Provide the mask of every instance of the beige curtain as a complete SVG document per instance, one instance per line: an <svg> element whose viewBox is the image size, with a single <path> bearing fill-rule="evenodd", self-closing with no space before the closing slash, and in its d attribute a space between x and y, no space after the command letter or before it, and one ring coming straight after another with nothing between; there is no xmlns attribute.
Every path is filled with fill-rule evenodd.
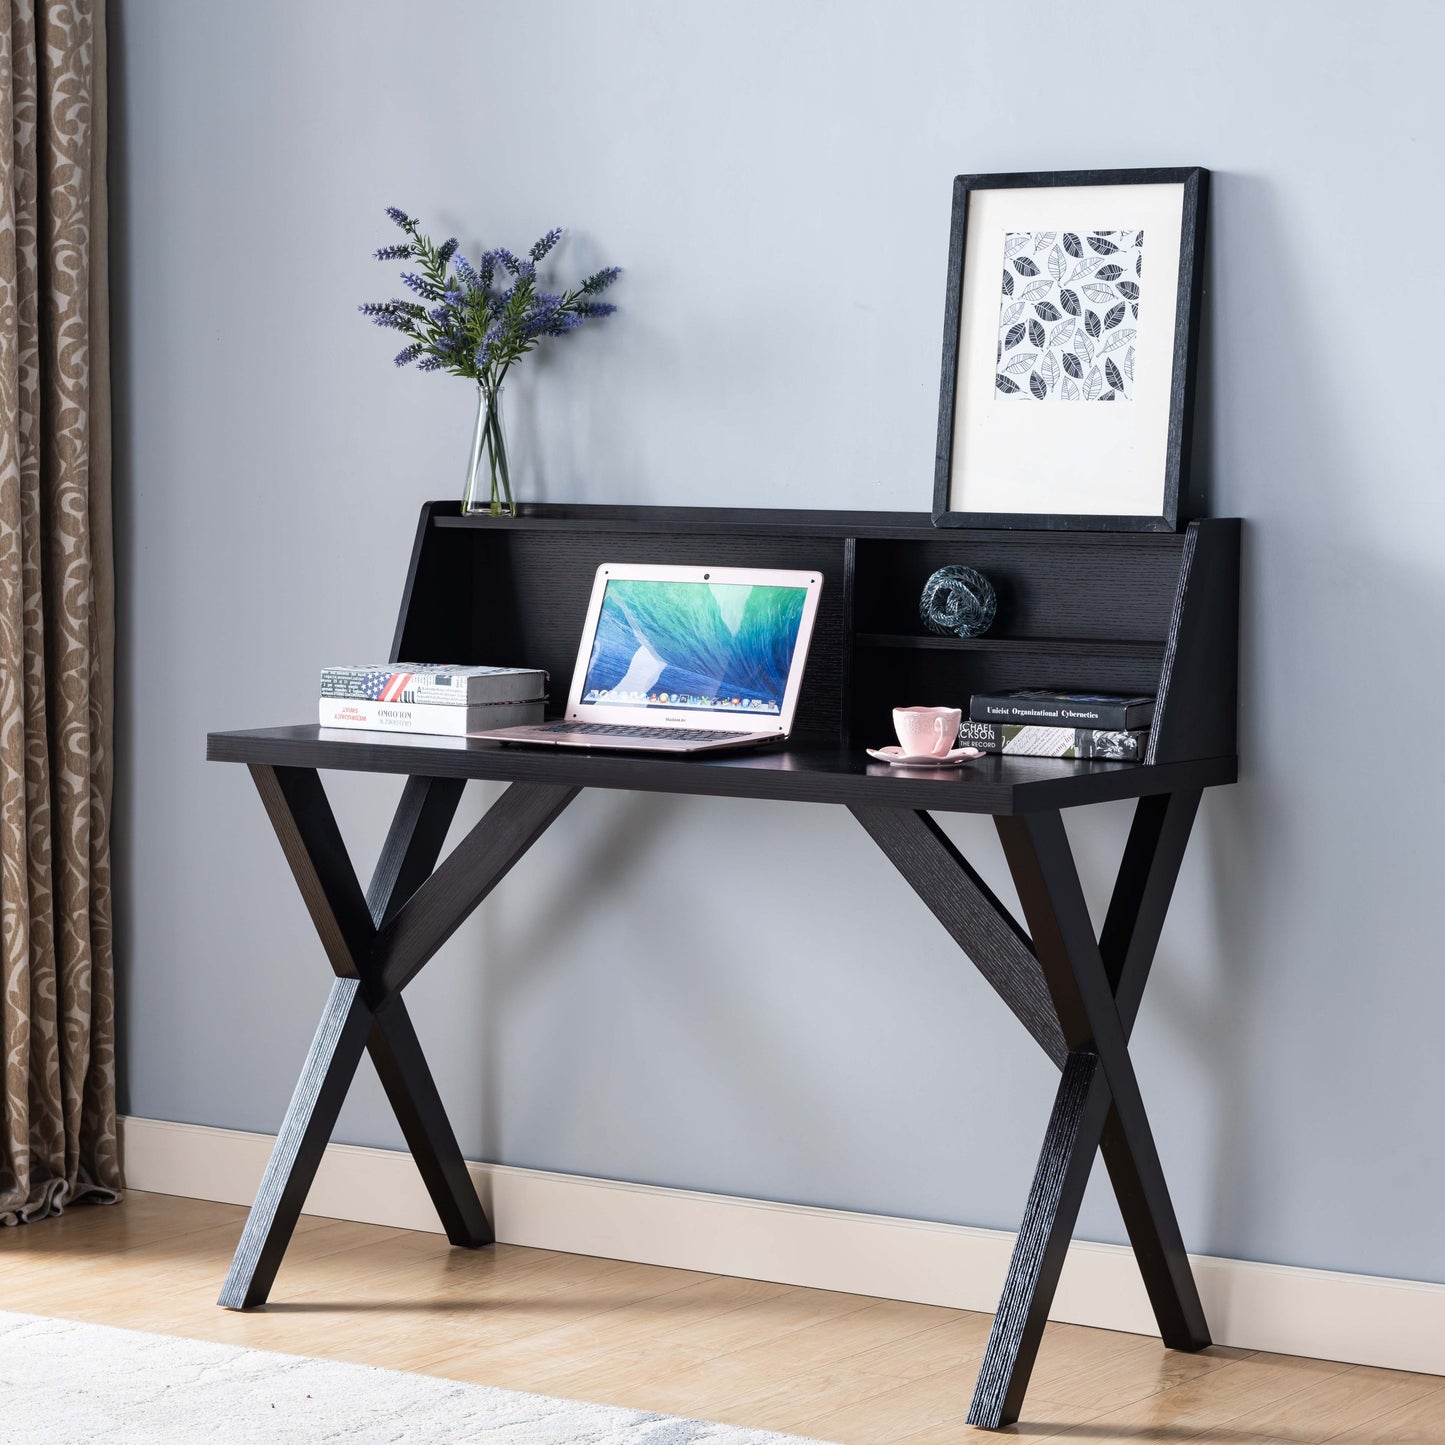
<svg viewBox="0 0 1445 1445"><path fill-rule="evenodd" d="M112 763L113 606L108 361L104 0L0 0L0 452L0 971L0 1017L4 1094L0 1107L0 1220L10 1223L42 1217L80 1199L114 1201L121 1184L116 1134L109 830Z"/></svg>

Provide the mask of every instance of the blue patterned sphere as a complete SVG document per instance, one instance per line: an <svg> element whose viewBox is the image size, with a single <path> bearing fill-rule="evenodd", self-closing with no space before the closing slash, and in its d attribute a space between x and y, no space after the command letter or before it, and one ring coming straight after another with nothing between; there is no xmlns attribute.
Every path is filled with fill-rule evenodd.
<svg viewBox="0 0 1445 1445"><path fill-rule="evenodd" d="M996 598L993 587L986 577L975 569L961 565L948 565L935 571L925 583L919 606L921 622L933 633L967 638L982 635L995 620Z"/></svg>

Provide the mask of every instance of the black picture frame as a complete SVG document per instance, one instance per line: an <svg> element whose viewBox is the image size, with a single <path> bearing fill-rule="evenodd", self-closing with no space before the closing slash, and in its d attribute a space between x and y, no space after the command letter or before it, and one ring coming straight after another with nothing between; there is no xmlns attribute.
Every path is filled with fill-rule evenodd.
<svg viewBox="0 0 1445 1445"><path fill-rule="evenodd" d="M1179 499L1187 481L1191 442L1210 172L1200 167L963 175L954 179L932 516L935 527L1101 531L1177 531ZM958 402L956 391L961 311L966 271L966 243L970 196L978 191L1050 187L1108 187L1128 185L1182 185L1183 201L1168 428L1158 515L1132 515L975 512L949 510L953 480L953 440Z"/></svg>

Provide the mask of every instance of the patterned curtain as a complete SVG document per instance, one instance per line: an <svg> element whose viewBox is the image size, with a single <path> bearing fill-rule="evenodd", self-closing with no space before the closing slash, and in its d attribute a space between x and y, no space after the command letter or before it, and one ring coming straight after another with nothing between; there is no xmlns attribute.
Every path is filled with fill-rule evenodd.
<svg viewBox="0 0 1445 1445"><path fill-rule="evenodd" d="M51 1215L79 1199L115 1201L121 1184L116 1133L109 829L112 762L113 608L108 355L104 0L0 0L0 935L0 1019L4 1096L0 1103L0 1221L12 1223Z"/></svg>

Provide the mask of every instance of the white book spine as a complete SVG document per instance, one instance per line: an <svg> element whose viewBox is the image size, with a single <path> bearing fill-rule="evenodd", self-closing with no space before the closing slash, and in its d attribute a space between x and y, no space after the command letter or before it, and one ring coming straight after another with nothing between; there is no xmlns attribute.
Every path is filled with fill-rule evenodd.
<svg viewBox="0 0 1445 1445"><path fill-rule="evenodd" d="M462 707L438 704L390 703L323 697L319 703L319 720L322 727L458 736L480 733L493 729L543 722L545 706L541 700Z"/></svg>

